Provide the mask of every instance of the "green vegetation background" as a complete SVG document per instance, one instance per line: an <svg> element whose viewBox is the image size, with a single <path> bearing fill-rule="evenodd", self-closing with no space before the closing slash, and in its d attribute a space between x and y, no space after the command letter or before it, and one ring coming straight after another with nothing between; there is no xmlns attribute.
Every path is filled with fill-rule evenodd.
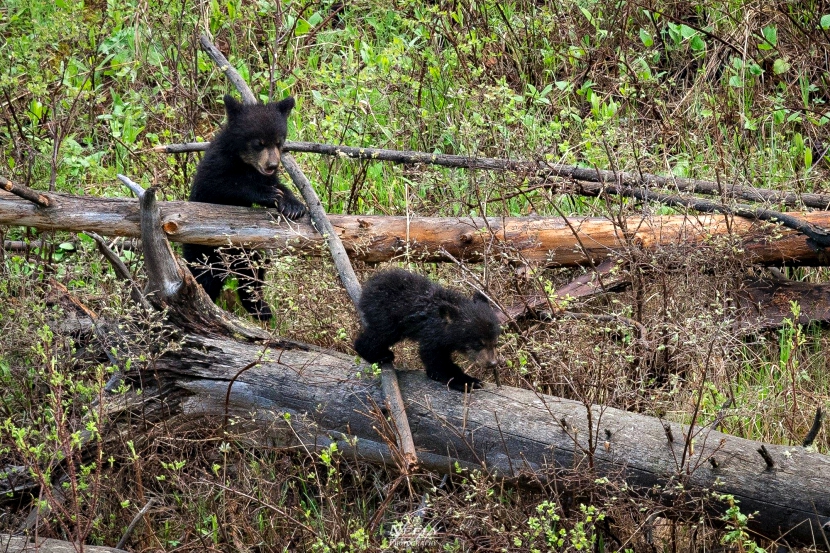
<svg viewBox="0 0 830 553"><path fill-rule="evenodd" d="M830 170L828 123L830 119L830 8L823 2L717 1L700 2L484 1L136 1L7 0L0 5L0 174L32 188L98 196L127 196L114 177L120 172L145 185L159 186L167 199L185 199L199 155L166 156L149 151L154 145L210 139L223 120L222 94L235 91L198 46L198 35L206 31L264 101L295 96L289 139L454 154L544 160L594 167L686 176L783 190L824 191ZM56 509L44 533L112 545L149 495L159 502L130 544L143 551L206 547L227 550L350 550L566 550L689 546L724 542L747 551L740 513L730 513L728 533L648 518L662 509L641 497L634 508L616 484L577 481L582 506L565 506L556 490L520 495L477 475L461 475L451 487L438 488L439 480L425 474L405 485L387 470L347 462L334 452L306 455L278 450L253 450L199 427L132 435L119 444L109 442L74 480L69 511ZM732 329L736 316L725 297L748 268L733 260L732 243L632 255L631 291L572 308L636 318L660 345L645 356L627 328L574 321L548 321L505 332L502 382L688 422L698 404L704 421L725 408L724 431L754 439L798 444L828 396L827 338L823 329L791 326L738 341ZM0 465L39 465L47 482L54 459L80 455L71 438L83 429L106 424L87 408L112 368L77 354L73 340L57 332L49 282L54 278L101 312L130 318L127 296L84 235L45 234L52 247L3 254L0 284L0 420ZM564 196L517 175L402 166L300 155L301 163L330 212L461 216L474 215L671 213L666 207ZM348 352L356 324L328 262L289 256L274 261L268 296L276 310L275 332ZM519 290L551 291L578 273L559 270L518 271L491 261L471 270L505 303ZM471 283L460 269L408 264L449 284ZM1 503L0 530L14 529L27 510ZM114 245L140 279L141 255L118 241ZM799 269L786 273L799 280L825 281L827 271ZM135 345L134 362L147 361L158 324L144 343ZM0 233L5 240L33 239L33 232L13 227ZM436 516L414 517L425 493ZM401 359L415 366L417 356L404 347ZM815 446L827 452L829 442L822 432ZM358 266L362 276L377 269Z"/></svg>

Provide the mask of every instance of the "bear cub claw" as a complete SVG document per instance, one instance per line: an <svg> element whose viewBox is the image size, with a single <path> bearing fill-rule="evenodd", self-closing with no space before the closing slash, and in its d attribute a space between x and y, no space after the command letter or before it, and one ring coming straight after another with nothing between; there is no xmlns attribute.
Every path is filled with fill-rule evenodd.
<svg viewBox="0 0 830 553"><path fill-rule="evenodd" d="M452 354L456 352L465 354L479 366L492 369L497 364L496 347L500 329L499 322L487 299L477 292L471 299L456 291L437 285L424 277L401 269L393 269L378 273L365 283L359 304L362 328L353 346L361 357L372 364L391 361L394 357L389 347L402 340L409 339L418 343L420 356L429 378L448 385L452 390L465 391L482 388L482 381L466 374L453 360Z"/></svg>
<svg viewBox="0 0 830 553"><path fill-rule="evenodd" d="M276 203L278 210L287 218L291 220L295 220L300 218L306 214L307 210L306 206L293 196L287 197L283 195L277 198Z"/></svg>

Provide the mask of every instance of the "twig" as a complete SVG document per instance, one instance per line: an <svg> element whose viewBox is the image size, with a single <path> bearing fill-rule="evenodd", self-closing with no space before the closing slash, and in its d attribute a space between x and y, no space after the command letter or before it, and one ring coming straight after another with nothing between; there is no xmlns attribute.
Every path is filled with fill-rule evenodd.
<svg viewBox="0 0 830 553"><path fill-rule="evenodd" d="M347 254L324 209L311 184L290 154L284 153L281 157L283 165L308 206L312 222L318 231L325 237L341 281L355 307L358 307L361 292L361 288ZM409 469L417 463L417 456L396 373L391 364L383 364L381 368L381 385L400 439L400 446ZM220 68L241 94L244 104L257 104L257 99L243 79L205 35L201 35L200 40L202 46L211 58Z"/></svg>
<svg viewBox="0 0 830 553"><path fill-rule="evenodd" d="M135 194L137 198L141 199L143 196L145 191L143 187L137 183L136 183L124 175L120 174L117 174L117 178Z"/></svg>
<svg viewBox="0 0 830 553"><path fill-rule="evenodd" d="M817 408L813 423L810 429L803 442L802 446L807 447L811 445L817 436L820 430L822 422L823 415L821 407Z"/></svg>
<svg viewBox="0 0 830 553"><path fill-rule="evenodd" d="M138 523L149 510L155 502L155 498L150 498L147 502L134 517L122 536L115 548L118 549L123 549L128 539L136 527Z"/></svg>
<svg viewBox="0 0 830 553"><path fill-rule="evenodd" d="M611 185L619 184L628 187L651 187L676 190L682 192L728 197L753 202L777 204L795 207L805 206L825 210L830 208L830 194L802 194L738 185L719 185L718 182L676 177L666 177L645 173L639 174L525 160L512 160L500 158L475 157L373 148L354 147L306 142L286 142L283 149L287 152L320 154L346 158L407 164L428 164L454 168L532 173L543 179L555 177ZM210 142L199 142L156 146L152 150L171 154L204 151L209 146ZM595 195L587 187L577 194ZM532 188L542 188L546 185L538 185Z"/></svg>
<svg viewBox="0 0 830 553"><path fill-rule="evenodd" d="M132 301L147 310L151 309L151 307L138 286L133 279L130 272L124 263L112 249L107 245L105 240L95 232L87 231L86 234L94 239L100 252L109 262L113 268L118 278L126 282L131 286L130 294Z"/></svg>
<svg viewBox="0 0 830 553"><path fill-rule="evenodd" d="M766 445L762 445L757 451L763 458L768 469L774 468L774 461L765 446Z"/></svg>
<svg viewBox="0 0 830 553"><path fill-rule="evenodd" d="M206 35L202 34L200 37L200 43L203 49L241 94L244 103L249 104L257 104L257 99L242 77L229 62Z"/></svg>
<svg viewBox="0 0 830 553"><path fill-rule="evenodd" d="M48 197L34 190L23 185L13 183L13 182L1 176L0 177L0 187L6 191L32 202L42 207L48 207L51 205Z"/></svg>

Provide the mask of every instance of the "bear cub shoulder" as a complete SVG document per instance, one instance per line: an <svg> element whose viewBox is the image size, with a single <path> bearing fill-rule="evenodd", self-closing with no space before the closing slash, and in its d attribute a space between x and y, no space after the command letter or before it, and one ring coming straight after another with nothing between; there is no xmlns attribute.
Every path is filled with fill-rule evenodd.
<svg viewBox="0 0 830 553"><path fill-rule="evenodd" d="M496 346L500 331L499 321L485 296L476 292L471 299L456 291L437 285L424 277L401 269L380 272L365 283L359 304L362 329L354 344L355 349L362 358L371 363L391 362L395 357L389 348L405 338L418 342L420 356L429 377L456 390L463 391L481 387L481 381L466 374L452 359L452 353L457 352L464 354L481 367L493 368L497 365Z"/></svg>

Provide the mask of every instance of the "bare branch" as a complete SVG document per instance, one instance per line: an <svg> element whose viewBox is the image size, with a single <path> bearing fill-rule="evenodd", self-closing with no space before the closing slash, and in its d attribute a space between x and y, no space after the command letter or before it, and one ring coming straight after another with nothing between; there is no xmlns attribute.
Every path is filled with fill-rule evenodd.
<svg viewBox="0 0 830 553"><path fill-rule="evenodd" d="M116 253L107 245L105 240L97 233L89 231L85 233L94 239L97 245L99 250L109 262L113 268L118 278L128 283L131 289L130 292L131 298L136 304L141 306L145 309L150 309L150 305L133 279L130 272L124 263Z"/></svg>
<svg viewBox="0 0 830 553"><path fill-rule="evenodd" d="M551 178L571 179L611 185L620 184L629 187L651 187L674 190L681 192L710 195L759 203L767 203L799 208L803 206L825 210L830 208L830 195L810 193L800 194L726 183L677 177L666 177L646 173L638 174L535 161L465 156L323 144L307 142L289 142L284 144L284 151L299 153L313 153L347 158L407 164L429 164L455 168L519 172L533 175L546 180L533 188L553 188L554 184L546 181ZM208 142L156 146L153 150L168 153L180 153L203 151L209 146ZM595 195L587 188L576 190L577 194Z"/></svg>

